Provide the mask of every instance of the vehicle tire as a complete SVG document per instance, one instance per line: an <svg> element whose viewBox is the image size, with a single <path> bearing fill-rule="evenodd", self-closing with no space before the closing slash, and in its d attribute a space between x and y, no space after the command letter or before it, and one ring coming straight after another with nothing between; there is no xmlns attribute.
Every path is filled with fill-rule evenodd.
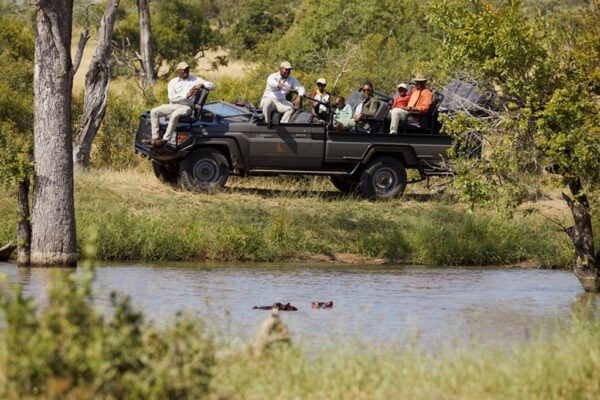
<svg viewBox="0 0 600 400"><path fill-rule="evenodd" d="M404 192L407 182L407 175L404 165L398 160L394 158L385 156L381 156L376 158L367 164L361 175L360 186L361 193L367 198L371 200L386 200L398 197Z"/></svg>
<svg viewBox="0 0 600 400"><path fill-rule="evenodd" d="M331 181L334 186L341 192L346 194L350 194L358 192L359 183L356 179L346 176L331 176Z"/></svg>
<svg viewBox="0 0 600 400"><path fill-rule="evenodd" d="M179 177L179 169L177 165L172 163L164 164L158 162L152 159L152 168L155 175L161 182L171 184L177 184Z"/></svg>
<svg viewBox="0 0 600 400"><path fill-rule="evenodd" d="M182 161L180 171L180 178L183 185L187 190L203 192L212 192L220 190L225 186L229 175L229 163L226 157L218 150L211 148L199 148L190 154Z"/></svg>

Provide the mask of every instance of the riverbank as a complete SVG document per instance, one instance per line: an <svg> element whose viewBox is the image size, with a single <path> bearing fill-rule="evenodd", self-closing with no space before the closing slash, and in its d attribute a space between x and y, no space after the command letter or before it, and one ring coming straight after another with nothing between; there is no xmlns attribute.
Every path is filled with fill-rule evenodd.
<svg viewBox="0 0 600 400"><path fill-rule="evenodd" d="M386 262L437 265L512 265L526 261L533 266L569 268L572 258L572 250L566 236L544 217L537 214L508 219L491 211L469 211L465 206L418 192L418 187L411 188L402 200L376 203L342 195L324 178L280 178L230 179L227 191L212 195L194 194L160 183L149 171L149 166L146 162L142 169L119 172L107 170L76 174L76 204L78 239L80 245L96 235L97 258L101 260L141 260L294 261L305 260L335 262L378 263ZM0 244L14 239L14 199L5 192L0 195Z"/></svg>

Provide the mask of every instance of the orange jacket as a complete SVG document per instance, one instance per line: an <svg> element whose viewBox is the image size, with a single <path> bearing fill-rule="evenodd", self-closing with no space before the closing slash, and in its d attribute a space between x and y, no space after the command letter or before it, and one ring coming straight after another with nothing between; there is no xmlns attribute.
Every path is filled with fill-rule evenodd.
<svg viewBox="0 0 600 400"><path fill-rule="evenodd" d="M432 93L429 89L425 88L421 89L413 88L410 95L410 99L408 103L408 107L411 107L416 110L423 113L427 112L432 103Z"/></svg>
<svg viewBox="0 0 600 400"><path fill-rule="evenodd" d="M408 106L408 103L410 99L410 97L407 93L407 95L402 97L398 95L394 100L392 107L392 109L395 108L404 108Z"/></svg>

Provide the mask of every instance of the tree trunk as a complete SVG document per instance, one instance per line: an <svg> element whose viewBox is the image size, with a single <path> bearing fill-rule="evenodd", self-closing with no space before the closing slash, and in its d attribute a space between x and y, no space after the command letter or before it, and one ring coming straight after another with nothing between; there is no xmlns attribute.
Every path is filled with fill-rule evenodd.
<svg viewBox="0 0 600 400"><path fill-rule="evenodd" d="M589 204L587 197L582 191L581 183L579 179L575 178L567 181L568 185L573 197L572 198L563 193L563 197L571 210L574 221L574 225L566 230L574 245L576 252L576 258L574 272L586 292L600 292L600 270L599 255L595 254L594 247L593 232Z"/></svg>
<svg viewBox="0 0 600 400"><path fill-rule="evenodd" d="M78 167L89 168L91 146L105 115L110 79L110 57L112 50L112 33L120 0L110 0L107 6L100 24L99 37L95 52L86 75L84 106L81 122L76 135L74 154L74 162Z"/></svg>
<svg viewBox="0 0 600 400"><path fill-rule="evenodd" d="M29 266L30 262L31 230L30 218L29 197L29 193L30 183L29 178L25 178L18 184L18 198L17 221L17 264L20 266Z"/></svg>
<svg viewBox="0 0 600 400"><path fill-rule="evenodd" d="M73 0L37 0L36 5L36 24L34 86L34 187L32 221L31 264L35 266L75 266L77 262L77 254L75 229L73 167L71 131L71 103L73 70L70 52Z"/></svg>
<svg viewBox="0 0 600 400"><path fill-rule="evenodd" d="M140 28L140 55L142 67L142 84L144 89L154 86L156 78L154 70L151 37L152 39L150 16L150 0L137 0L137 4Z"/></svg>

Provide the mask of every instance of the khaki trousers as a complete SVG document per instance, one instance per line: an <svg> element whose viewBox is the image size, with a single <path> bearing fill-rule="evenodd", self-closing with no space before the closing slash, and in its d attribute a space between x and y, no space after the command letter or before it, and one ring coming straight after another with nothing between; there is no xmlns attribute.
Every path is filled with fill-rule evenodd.
<svg viewBox="0 0 600 400"><path fill-rule="evenodd" d="M164 104L152 109L151 112L152 139L160 139L159 124L159 117L169 117L169 122L163 139L168 142L171 138L180 117L188 115L191 115L192 110L189 106L178 104Z"/></svg>
<svg viewBox="0 0 600 400"><path fill-rule="evenodd" d="M271 119L271 113L275 110L283 114L280 123L288 123L294 109L294 107L292 103L286 100L280 101L270 98L263 98L260 105L263 111L265 122L270 123Z"/></svg>
<svg viewBox="0 0 600 400"><path fill-rule="evenodd" d="M416 122L415 116L409 116L409 111L399 108L395 108L390 111L391 119L390 129L390 133L397 133L399 128L400 121L404 121L408 118L408 122Z"/></svg>

